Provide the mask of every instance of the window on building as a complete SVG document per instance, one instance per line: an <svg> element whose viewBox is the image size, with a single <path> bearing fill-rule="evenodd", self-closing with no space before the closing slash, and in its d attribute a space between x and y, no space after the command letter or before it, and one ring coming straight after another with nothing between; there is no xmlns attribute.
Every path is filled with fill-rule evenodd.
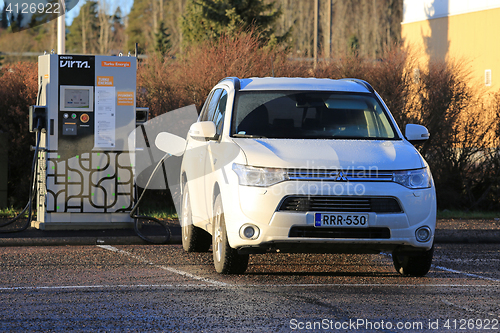
<svg viewBox="0 0 500 333"><path fill-rule="evenodd" d="M491 86L492 82L492 74L490 69L486 70L485 71L485 85L487 86Z"/></svg>
<svg viewBox="0 0 500 333"><path fill-rule="evenodd" d="M417 84L420 82L420 72L419 68L414 68L413 71L413 81L416 85Z"/></svg>

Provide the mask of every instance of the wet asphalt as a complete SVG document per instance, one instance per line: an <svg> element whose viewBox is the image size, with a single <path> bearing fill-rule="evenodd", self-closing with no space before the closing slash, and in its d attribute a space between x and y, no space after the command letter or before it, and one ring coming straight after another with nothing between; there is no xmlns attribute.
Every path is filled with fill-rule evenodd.
<svg viewBox="0 0 500 333"><path fill-rule="evenodd" d="M488 322L491 332L500 314L500 252L498 244L447 244L436 245L434 265L425 278L401 277L394 271L390 257L386 255L331 255L271 254L251 256L249 268L245 274L230 276L217 275L212 265L211 253L185 253L180 245L141 245L41 246L3 247L0 258L0 331L12 332L274 332L477 332ZM430 327L435 323L439 324L439 331ZM476 329L467 329L469 322ZM405 329L396 329L399 323Z"/></svg>
<svg viewBox="0 0 500 333"><path fill-rule="evenodd" d="M148 244L148 242L138 237L133 228L125 229L72 230L41 230L30 227L20 232L11 232L19 229L25 224L26 220L20 220L13 224L0 229L0 246L29 246L60 245L89 245L102 244L119 245ZM458 219L438 220L436 230L435 243L500 243L500 218L487 220L464 220ZM155 240L161 242L165 240L167 244L180 244L180 227L177 220L163 221L168 228L168 232L158 225L142 231L147 238L158 238ZM8 220L0 219L0 225ZM2 233L2 231L9 231L9 233Z"/></svg>
<svg viewBox="0 0 500 333"><path fill-rule="evenodd" d="M0 332L289 332L499 332L500 306L500 261L499 222L495 220L448 220L438 222L433 266L427 276L421 278L403 277L395 272L390 255L278 254L252 255L246 274L227 276L216 274L212 262L212 253L185 253L180 244L180 230L174 222L170 224L172 235L169 245L151 245L137 237L132 230L45 231L29 229L19 233L2 234L0 240Z"/></svg>

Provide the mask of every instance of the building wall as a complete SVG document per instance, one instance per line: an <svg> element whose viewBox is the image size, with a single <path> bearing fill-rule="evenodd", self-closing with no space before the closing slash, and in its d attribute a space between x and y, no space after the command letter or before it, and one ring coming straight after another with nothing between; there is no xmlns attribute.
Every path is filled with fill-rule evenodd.
<svg viewBox="0 0 500 333"><path fill-rule="evenodd" d="M432 1L420 0L405 0L405 12L402 27L402 37L406 44L412 46L415 50L420 51L420 60L423 65L433 60L441 61L453 58L462 58L470 61L474 77L481 84L485 85L485 70L491 70L491 85L487 86L492 91L500 90L500 1L495 0L481 1L457 0L436 0Z"/></svg>

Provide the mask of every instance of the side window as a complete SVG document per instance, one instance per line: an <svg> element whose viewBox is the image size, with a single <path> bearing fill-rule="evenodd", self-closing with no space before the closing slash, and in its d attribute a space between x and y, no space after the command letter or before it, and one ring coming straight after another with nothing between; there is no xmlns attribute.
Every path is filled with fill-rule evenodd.
<svg viewBox="0 0 500 333"><path fill-rule="evenodd" d="M204 121L208 120L208 114L207 109L208 111L208 106L214 93L214 91L212 91L207 98L204 104L199 116L198 121Z"/></svg>
<svg viewBox="0 0 500 333"><path fill-rule="evenodd" d="M201 121L213 120L214 114L216 110L220 97L220 96L223 91L223 89L216 89L213 94L206 111L206 119L201 119Z"/></svg>
<svg viewBox="0 0 500 333"><path fill-rule="evenodd" d="M223 121L225 113L227 103L227 99L228 95L226 90L223 90L223 91L218 104L217 109L214 115L213 122L215 123L217 131L215 132L219 135L220 135L222 131Z"/></svg>

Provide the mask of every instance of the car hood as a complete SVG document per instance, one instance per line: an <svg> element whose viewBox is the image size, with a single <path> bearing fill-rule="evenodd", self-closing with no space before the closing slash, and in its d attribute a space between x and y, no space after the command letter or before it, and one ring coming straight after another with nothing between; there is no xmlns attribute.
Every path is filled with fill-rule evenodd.
<svg viewBox="0 0 500 333"><path fill-rule="evenodd" d="M422 168L424 163L420 155L411 144L403 140L318 140L296 139L266 139L232 138L235 143L242 149L246 156L248 165L283 168L311 168L340 169L344 170L351 169L357 170L368 168L376 168L380 170L397 170Z"/></svg>

